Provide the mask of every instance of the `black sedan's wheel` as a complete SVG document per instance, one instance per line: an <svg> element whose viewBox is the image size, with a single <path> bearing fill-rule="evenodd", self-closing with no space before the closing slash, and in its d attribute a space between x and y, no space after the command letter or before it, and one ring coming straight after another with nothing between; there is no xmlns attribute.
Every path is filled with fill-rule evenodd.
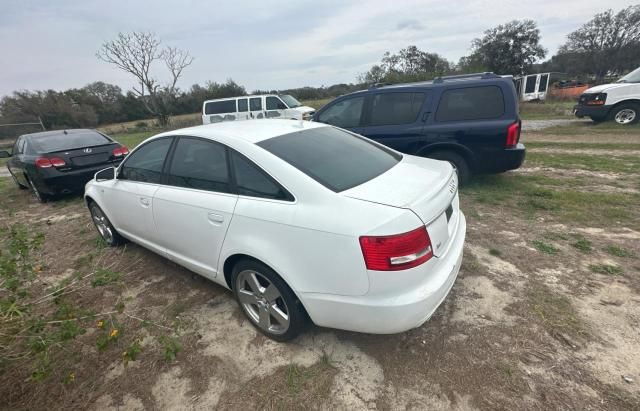
<svg viewBox="0 0 640 411"><path fill-rule="evenodd" d="M29 184L32 192L35 198L41 203L46 203L48 199L48 196L43 193L41 193L32 181L31 179L28 179Z"/></svg>
<svg viewBox="0 0 640 411"><path fill-rule="evenodd" d="M303 330L306 323L306 314L300 302L290 288L273 270L261 263L251 260L243 260L234 267L232 280L234 294L244 313L258 330L267 336L277 341L287 341L293 339Z"/></svg>
<svg viewBox="0 0 640 411"><path fill-rule="evenodd" d="M94 201L89 206L92 219L97 230L107 245L113 247L122 244L124 240L115 229L99 206Z"/></svg>

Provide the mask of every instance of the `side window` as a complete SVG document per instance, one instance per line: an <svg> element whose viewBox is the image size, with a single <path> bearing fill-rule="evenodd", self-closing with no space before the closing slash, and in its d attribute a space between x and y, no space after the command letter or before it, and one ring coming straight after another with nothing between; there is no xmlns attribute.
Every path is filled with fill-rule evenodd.
<svg viewBox="0 0 640 411"><path fill-rule="evenodd" d="M270 96L271 97L266 97L266 110L282 110L287 108L287 107L280 99L276 97Z"/></svg>
<svg viewBox="0 0 640 411"><path fill-rule="evenodd" d="M232 161L238 194L248 196L263 198L293 201L293 197L283 188L252 162L236 152L232 152Z"/></svg>
<svg viewBox="0 0 640 411"><path fill-rule="evenodd" d="M19 137L16 141L14 145L12 153L15 155L16 154L21 154L22 152L24 139L23 137Z"/></svg>
<svg viewBox="0 0 640 411"><path fill-rule="evenodd" d="M256 98L250 98L250 111L258 111L262 110L262 98L260 97Z"/></svg>
<svg viewBox="0 0 640 411"><path fill-rule="evenodd" d="M372 126L385 125L396 125L414 123L417 119L425 99L425 93L415 92L410 93L404 92L390 92L386 93L381 93L374 95L371 104L371 109L368 124Z"/></svg>
<svg viewBox="0 0 640 411"><path fill-rule="evenodd" d="M236 99L233 100L215 101L207 103L205 106L205 114L208 115L217 114L232 113L236 113Z"/></svg>
<svg viewBox="0 0 640 411"><path fill-rule="evenodd" d="M120 170L119 179L143 182L159 184L161 181L163 167L167 153L172 142L172 138L163 138L143 145L143 146L133 152L122 166Z"/></svg>
<svg viewBox="0 0 640 411"><path fill-rule="evenodd" d="M344 128L355 127L359 126L361 118L363 105L364 101L364 97L355 97L340 101L330 106L319 115L319 121L325 123Z"/></svg>
<svg viewBox="0 0 640 411"><path fill-rule="evenodd" d="M220 144L199 139L181 137L177 143L168 173L168 184L181 187L220 192L230 192L226 148Z"/></svg>
<svg viewBox="0 0 640 411"><path fill-rule="evenodd" d="M238 112L247 112L248 110L248 102L246 98L244 99L239 99L237 100L238 108Z"/></svg>
<svg viewBox="0 0 640 411"><path fill-rule="evenodd" d="M436 114L436 121L454 121L465 120L488 119L497 118L503 115L505 111L504 99L502 91L498 86L483 86L482 87L462 88L446 90L442 94Z"/></svg>

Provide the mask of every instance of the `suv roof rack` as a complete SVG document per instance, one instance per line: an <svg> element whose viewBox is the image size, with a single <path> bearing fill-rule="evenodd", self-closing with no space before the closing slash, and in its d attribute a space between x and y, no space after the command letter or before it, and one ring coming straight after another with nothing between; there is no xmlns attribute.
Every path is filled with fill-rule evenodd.
<svg viewBox="0 0 640 411"><path fill-rule="evenodd" d="M369 89L373 89L378 88L385 86L393 85L393 83L389 82L378 82L380 83L375 83L370 86Z"/></svg>
<svg viewBox="0 0 640 411"><path fill-rule="evenodd" d="M446 80L454 80L470 78L490 79L499 78L501 77L492 72L484 72L482 73L476 73L459 75L445 76L436 77L433 81L434 84L438 84L442 83Z"/></svg>

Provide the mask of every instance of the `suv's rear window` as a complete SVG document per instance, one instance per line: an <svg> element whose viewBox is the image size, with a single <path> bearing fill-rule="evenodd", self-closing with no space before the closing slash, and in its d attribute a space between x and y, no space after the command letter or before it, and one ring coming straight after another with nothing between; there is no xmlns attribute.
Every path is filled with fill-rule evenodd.
<svg viewBox="0 0 640 411"><path fill-rule="evenodd" d="M36 153L44 153L75 149L109 144L114 143L103 135L96 132L77 133L73 132L66 134L62 132L60 134L36 136L29 137L29 144Z"/></svg>
<svg viewBox="0 0 640 411"><path fill-rule="evenodd" d="M205 108L205 115L228 113L236 113L236 101L234 98L233 100L217 101L206 103Z"/></svg>
<svg viewBox="0 0 640 411"><path fill-rule="evenodd" d="M504 114L505 108L503 93L499 86L482 86L480 87L460 88L447 90L443 92L437 111L436 116L436 121L454 121L498 118Z"/></svg>
<svg viewBox="0 0 640 411"><path fill-rule="evenodd" d="M336 192L340 192L364 183L382 174L391 168L401 160L402 156L378 146L365 139L332 127L320 127L275 137L258 143L258 145L287 162L328 188Z"/></svg>

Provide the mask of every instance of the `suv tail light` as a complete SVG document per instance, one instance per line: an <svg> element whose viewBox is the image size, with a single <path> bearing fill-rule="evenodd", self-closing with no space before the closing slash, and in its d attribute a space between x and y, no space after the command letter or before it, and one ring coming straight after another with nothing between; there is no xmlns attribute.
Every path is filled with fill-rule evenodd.
<svg viewBox="0 0 640 411"><path fill-rule="evenodd" d="M433 255L432 247L430 238L425 227L423 226L419 228L403 234L387 236L362 236L359 240L367 269L381 271L393 271L402 270L418 266L429 260Z"/></svg>
<svg viewBox="0 0 640 411"><path fill-rule="evenodd" d="M507 148L512 148L516 146L519 140L520 132L520 124L521 123L517 122L513 124L512 124L508 127L507 134L507 136L505 146Z"/></svg>
<svg viewBox="0 0 640 411"><path fill-rule="evenodd" d="M35 163L36 167L41 168L62 167L66 165L66 162L61 158L55 157L51 158L42 157L35 159Z"/></svg>
<svg viewBox="0 0 640 411"><path fill-rule="evenodd" d="M126 156L129 152L127 147L125 146L120 146L122 147L115 148L112 153L113 156L116 157L122 157Z"/></svg>

